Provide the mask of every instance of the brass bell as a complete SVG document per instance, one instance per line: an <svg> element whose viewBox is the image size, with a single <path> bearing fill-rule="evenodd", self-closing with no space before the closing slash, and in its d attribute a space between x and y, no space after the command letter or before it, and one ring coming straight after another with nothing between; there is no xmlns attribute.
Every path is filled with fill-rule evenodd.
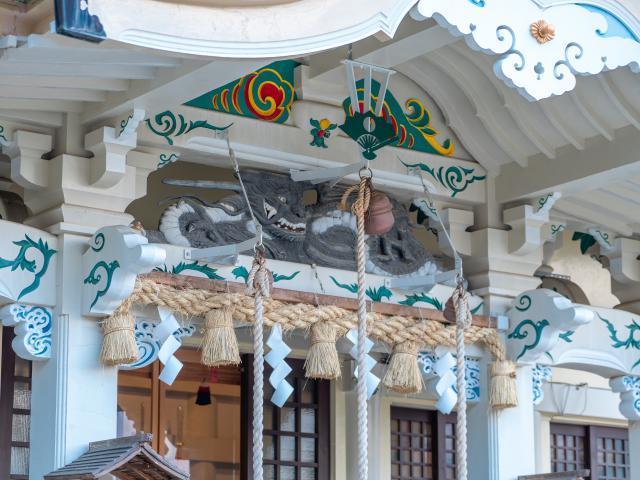
<svg viewBox="0 0 640 480"><path fill-rule="evenodd" d="M374 192L371 197L367 217L365 223L365 232L370 235L381 235L390 231L394 224L394 217L392 211L393 207L390 200L385 194L378 192Z"/></svg>

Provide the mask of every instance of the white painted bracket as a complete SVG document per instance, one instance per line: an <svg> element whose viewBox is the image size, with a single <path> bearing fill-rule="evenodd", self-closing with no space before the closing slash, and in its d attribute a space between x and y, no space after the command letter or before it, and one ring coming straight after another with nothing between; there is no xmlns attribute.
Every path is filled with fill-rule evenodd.
<svg viewBox="0 0 640 480"><path fill-rule="evenodd" d="M188 248L184 250L184 258L187 260L204 260L208 263L223 265L233 265L237 263L237 258L240 253L254 249L258 243L262 242L262 226L258 224L256 227L256 236L252 238L239 243L206 248L192 249Z"/></svg>
<svg viewBox="0 0 640 480"><path fill-rule="evenodd" d="M601 254L606 256L608 252L614 251L615 247L613 243L615 238L615 233L611 232L598 228L588 228L588 233L593 236L596 241L599 245Z"/></svg>
<svg viewBox="0 0 640 480"><path fill-rule="evenodd" d="M353 164L349 164L341 167L326 168L302 171L294 170L290 170L291 177L294 182L307 181L313 184L317 184L342 178L348 175L357 173L366 166L366 161L364 159Z"/></svg>
<svg viewBox="0 0 640 480"><path fill-rule="evenodd" d="M548 219L550 213L552 208L555 204L562 196L561 192L553 192L541 196L537 198L534 204L535 212L536 210L535 216L537 216L544 219Z"/></svg>
<svg viewBox="0 0 640 480"><path fill-rule="evenodd" d="M39 190L45 188L49 185L49 176L50 162L42 159L43 155L51 151L53 143L52 136L43 134L24 131L16 131L14 135L14 139L5 149L5 153L11 158L11 179L17 184L26 189L35 190Z"/></svg>
<svg viewBox="0 0 640 480"><path fill-rule="evenodd" d="M451 208L446 208L441 211L440 215L443 223L448 232L452 242L460 255L466 256L470 256L472 252L471 232L466 232L468 228L474 225L474 211ZM434 224L439 233L438 239L440 248L446 253L452 255L451 248L444 235L441 231L439 224Z"/></svg>
<svg viewBox="0 0 640 480"><path fill-rule="evenodd" d="M559 237L564 230L566 230L567 224L563 222L550 221L549 223L546 223L543 229L543 237L544 241L549 242L555 242Z"/></svg>
<svg viewBox="0 0 640 480"><path fill-rule="evenodd" d="M111 314L133 291L137 275L141 273L149 272L155 267L163 264L167 253L162 246L155 244L148 244L148 240L136 230L123 226L110 226L98 230L90 240L90 247L83 256L83 312L88 315L95 316L102 316Z"/></svg>
<svg viewBox="0 0 640 480"><path fill-rule="evenodd" d="M473 211L451 208L447 208L440 211L440 217L444 226L448 231L450 237L453 244L460 255L468 256L471 255L471 234L465 230L474 225L474 215ZM418 208L431 220L430 226L435 228L438 233L438 240L440 248L449 256L454 256L453 252L437 216L437 208L435 203L425 198L416 198L412 200L412 204Z"/></svg>
<svg viewBox="0 0 640 480"><path fill-rule="evenodd" d="M541 209L537 211L530 205L521 205L519 206L507 209L503 213L503 221L513 229L508 232L508 241L509 253L516 255L526 255L530 253L541 246L543 242L543 228L549 221L548 209Z"/></svg>
<svg viewBox="0 0 640 480"><path fill-rule="evenodd" d="M458 270L453 270L429 275L412 277L386 278L384 283L386 287L398 290L406 290L404 291L419 289L428 293L438 284L450 284L455 281Z"/></svg>
<svg viewBox="0 0 640 480"><path fill-rule="evenodd" d="M544 393L542 387L545 382L551 381L552 377L552 371L551 367L544 365L536 364L532 370L532 381L533 403L535 405L539 405L543 401L544 397Z"/></svg>
<svg viewBox="0 0 640 480"><path fill-rule="evenodd" d="M90 133L85 136L85 148L93 153L94 157L91 160L91 170L89 182L91 186L99 188L110 188L114 186L122 180L126 173L126 156L129 151L136 147L137 142L137 138L136 134L117 137L115 128L109 127L102 127Z"/></svg>
<svg viewBox="0 0 640 480"><path fill-rule="evenodd" d="M52 343L52 332L53 312L49 307L34 306L16 303L0 308L0 319L5 327L13 326L16 337L12 340L12 348L17 355L25 360L36 361L45 361L51 357Z"/></svg>
<svg viewBox="0 0 640 480"><path fill-rule="evenodd" d="M625 238L618 238L613 241L612 248L604 254L609 258L609 269L615 280L623 284L627 284L640 283L640 240Z"/></svg>
<svg viewBox="0 0 640 480"><path fill-rule="evenodd" d="M508 313L510 324L509 332L507 336L507 345L508 355L512 360L524 363L535 362L540 356L549 351L560 341L560 335L565 332L576 329L592 321L595 315L593 311L588 308L574 305L569 299L555 292L545 289L538 289L522 293L515 300L513 306Z"/></svg>
<svg viewBox="0 0 640 480"><path fill-rule="evenodd" d="M145 117L145 110L134 108L124 115L117 118L114 127L117 133L117 139L125 141L123 140L134 138L138 127Z"/></svg>
<svg viewBox="0 0 640 480"><path fill-rule="evenodd" d="M621 401L620 400L619 410L623 416L632 421L636 421L640 420L640 376L622 376L620 377L612 378L609 383L613 392L619 393Z"/></svg>

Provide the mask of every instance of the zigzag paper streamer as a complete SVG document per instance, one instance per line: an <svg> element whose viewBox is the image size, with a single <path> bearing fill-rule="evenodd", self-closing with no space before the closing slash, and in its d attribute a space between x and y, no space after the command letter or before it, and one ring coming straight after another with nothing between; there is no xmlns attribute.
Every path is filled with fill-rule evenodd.
<svg viewBox="0 0 640 480"><path fill-rule="evenodd" d="M156 327L154 332L156 341L160 342L161 346L158 354L158 358L164 367L159 376L160 380L169 385L172 385L183 366L183 364L175 357L175 353L181 345L181 342L172 334L181 327L172 312L164 307L158 307L158 311L160 318L160 322Z"/></svg>
<svg viewBox="0 0 640 480"><path fill-rule="evenodd" d="M265 361L274 369L269 378L270 383L275 390L271 398L272 403L281 408L293 392L294 388L285 380L292 369L284 360L291 351L291 348L282 340L282 329L280 324L276 324L272 328L268 339L266 343L270 348L269 352L265 357Z"/></svg>
<svg viewBox="0 0 640 480"><path fill-rule="evenodd" d="M371 398L375 392L380 382L379 378L371 372L377 362L368 354L374 346L374 342L367 338L365 342L365 351L367 354L365 358L367 391L367 398ZM353 359L357 361L358 340L357 329L352 329L347 333L346 337L353 345L350 351L350 354ZM357 366L354 370L354 376L358 379L358 369Z"/></svg>
<svg viewBox="0 0 640 480"><path fill-rule="evenodd" d="M454 408L457 402L457 394L455 390L456 376L453 369L456 365L456 361L453 355L449 351L433 363L431 374L433 377L428 383L427 387L435 391L438 397L436 407L442 414L449 414Z"/></svg>

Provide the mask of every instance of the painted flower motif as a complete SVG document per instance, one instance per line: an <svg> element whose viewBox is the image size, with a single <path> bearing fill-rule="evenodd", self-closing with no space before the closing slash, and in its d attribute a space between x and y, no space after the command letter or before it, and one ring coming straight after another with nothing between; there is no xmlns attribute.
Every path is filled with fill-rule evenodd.
<svg viewBox="0 0 640 480"><path fill-rule="evenodd" d="M530 27L530 31L532 36L537 40L539 44L543 44L548 42L554 39L556 34L555 27L544 20L539 20L532 23Z"/></svg>
<svg viewBox="0 0 640 480"><path fill-rule="evenodd" d="M330 132L336 128L337 128L337 124L331 123L328 119L324 118L319 121L315 119L310 119L310 123L313 128L311 129L310 133L312 136L312 140L310 145L321 148L328 148L324 140L330 137Z"/></svg>

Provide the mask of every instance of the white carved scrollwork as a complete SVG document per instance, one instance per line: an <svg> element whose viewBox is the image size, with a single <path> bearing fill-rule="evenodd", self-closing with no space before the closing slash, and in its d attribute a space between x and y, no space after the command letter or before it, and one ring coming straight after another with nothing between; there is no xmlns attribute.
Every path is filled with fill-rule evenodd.
<svg viewBox="0 0 640 480"><path fill-rule="evenodd" d="M135 325L135 337L139 355L136 362L118 367L123 370L130 370L142 368L154 362L158 357L158 353L162 344L156 337L155 330L157 324L147 319L137 319ZM192 336L196 330L196 325L188 325L180 328L173 332L173 336L179 341L183 338Z"/></svg>
<svg viewBox="0 0 640 480"><path fill-rule="evenodd" d="M436 406L438 410L445 414L450 413L457 401L457 395L456 378L457 366L455 360L455 356L448 352L438 358L434 352L420 352L418 356L418 361L422 371L425 381L427 390L438 397L438 402ZM466 396L468 402L479 402L481 393L480 378L480 363L478 358L466 357L466 363L465 375L466 381Z"/></svg>
<svg viewBox="0 0 640 480"><path fill-rule="evenodd" d="M576 4L555 5L545 9L532 0L420 0L414 11L414 17L423 18L432 17L456 36L462 36L473 49L500 56L494 65L496 75L527 98L534 101L569 91L575 87L577 75L590 75L628 65L635 72L640 72L640 44L620 21L603 11ZM531 34L531 25L542 20L554 28L554 38L542 44Z"/></svg>
<svg viewBox="0 0 640 480"><path fill-rule="evenodd" d="M52 310L46 307L26 305L17 303L2 307L0 310L0 319L4 326L13 326L16 336L12 343L12 347L15 353L20 357L27 360L36 361L42 361L51 358L52 340L52 325L53 319Z"/></svg>
<svg viewBox="0 0 640 480"><path fill-rule="evenodd" d="M640 420L640 377L636 376L623 376L621 377L617 377L610 380L610 385L613 391L620 394L621 401L620 404L619 409L623 416L630 420L636 421Z"/></svg>
<svg viewBox="0 0 640 480"><path fill-rule="evenodd" d="M542 387L544 382L549 382L552 377L552 369L549 367L544 365L536 364L532 370L532 380L533 400L533 404L537 405L541 403L544 397Z"/></svg>

